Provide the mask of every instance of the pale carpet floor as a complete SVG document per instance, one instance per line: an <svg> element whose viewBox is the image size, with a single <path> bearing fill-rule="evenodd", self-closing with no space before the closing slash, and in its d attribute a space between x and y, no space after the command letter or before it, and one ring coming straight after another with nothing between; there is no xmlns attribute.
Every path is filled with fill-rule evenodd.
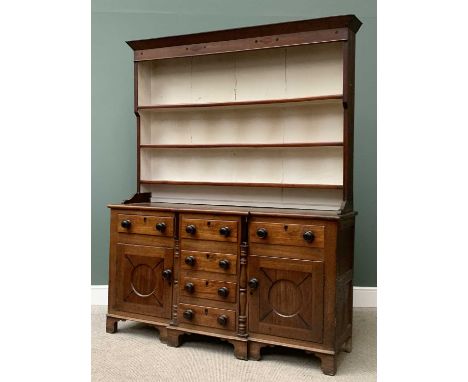
<svg viewBox="0 0 468 382"><path fill-rule="evenodd" d="M188 336L180 348L172 348L160 342L157 330L139 323L131 322L119 322L117 334L107 334L105 330L105 322L106 306L92 306L92 382L109 381L169 381L201 381L205 382L244 381L254 382L275 381L300 382L305 381L351 381L359 382L376 381L376 308L359 308L354 310L353 353L340 353L338 360L338 372L333 378L322 374L318 359L301 351L283 348L266 348L262 350L263 357L261 361L244 361L234 358L232 345L210 337Z"/></svg>

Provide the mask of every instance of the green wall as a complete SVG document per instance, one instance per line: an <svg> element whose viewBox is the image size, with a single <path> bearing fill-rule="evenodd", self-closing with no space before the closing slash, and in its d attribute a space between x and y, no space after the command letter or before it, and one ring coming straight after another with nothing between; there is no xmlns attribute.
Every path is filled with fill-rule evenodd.
<svg viewBox="0 0 468 382"><path fill-rule="evenodd" d="M124 41L190 33L337 15L354 14L364 23L357 35L356 75L355 152L355 207L359 214L357 218L355 257L355 286L376 286L376 0L272 0L268 1L238 0L152 0L92 0L92 285L107 284L109 225L109 213L106 204L119 202L135 193L136 154L135 118L133 112L133 71L132 52Z"/></svg>

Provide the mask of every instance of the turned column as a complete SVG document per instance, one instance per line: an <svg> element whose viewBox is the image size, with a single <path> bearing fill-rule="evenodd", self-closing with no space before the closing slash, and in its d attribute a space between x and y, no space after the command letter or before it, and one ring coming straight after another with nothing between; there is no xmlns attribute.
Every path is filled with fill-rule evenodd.
<svg viewBox="0 0 468 382"><path fill-rule="evenodd" d="M173 273L174 274L173 281L173 288L172 292L173 296L172 301L173 302L172 309L172 318L169 324L173 326L178 326L178 316L177 318L178 310L178 301L179 289L178 285L179 277L180 250L180 242L177 237L174 242L174 250Z"/></svg>
<svg viewBox="0 0 468 382"><path fill-rule="evenodd" d="M240 250L240 266L239 289L239 308L238 327L238 331L237 335L241 337L247 337L247 317L246 313L247 309L247 258L248 246L246 242L242 242Z"/></svg>

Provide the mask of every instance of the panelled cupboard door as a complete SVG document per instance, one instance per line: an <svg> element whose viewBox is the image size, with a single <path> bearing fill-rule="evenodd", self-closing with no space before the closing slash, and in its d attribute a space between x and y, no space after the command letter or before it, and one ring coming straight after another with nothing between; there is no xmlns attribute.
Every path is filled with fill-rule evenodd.
<svg viewBox="0 0 468 382"><path fill-rule="evenodd" d="M323 335L323 285L324 281L323 262L285 259L255 256L249 256L248 264L249 286L248 304L249 308L249 332L254 333L265 334L321 343Z"/></svg>
<svg viewBox="0 0 468 382"><path fill-rule="evenodd" d="M116 290L116 308L119 310L165 318L170 318L171 314L171 284L173 249L168 248L121 244L117 244L116 271L117 276L113 283ZM165 270L166 278L162 277Z"/></svg>

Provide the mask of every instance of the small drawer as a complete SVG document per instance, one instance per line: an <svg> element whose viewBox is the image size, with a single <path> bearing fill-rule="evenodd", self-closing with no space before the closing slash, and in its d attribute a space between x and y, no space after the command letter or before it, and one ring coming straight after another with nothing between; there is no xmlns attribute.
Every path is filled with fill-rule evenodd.
<svg viewBox="0 0 468 382"><path fill-rule="evenodd" d="M238 221L234 221L213 219L199 219L182 217L180 229L180 238L186 238L202 240L210 240L226 242L237 242L238 234Z"/></svg>
<svg viewBox="0 0 468 382"><path fill-rule="evenodd" d="M286 245L310 247L324 248L324 226L316 225L311 225L283 223L259 222L252 222L249 226L249 239L251 243L256 243L280 245Z"/></svg>
<svg viewBox="0 0 468 382"><path fill-rule="evenodd" d="M171 237L173 236L174 228L174 218L171 216L138 215L125 214L119 214L117 221L117 229L119 233L137 234L158 236Z"/></svg>
<svg viewBox="0 0 468 382"><path fill-rule="evenodd" d="M202 326L235 331L236 325L236 315L235 311L188 304L179 304L178 313L179 322L184 323L188 323Z"/></svg>
<svg viewBox="0 0 468 382"><path fill-rule="evenodd" d="M182 277L180 283L180 293L184 296L208 299L233 303L236 301L237 289L237 285L236 283L198 278L186 277Z"/></svg>
<svg viewBox="0 0 468 382"><path fill-rule="evenodd" d="M183 270L204 271L225 274L237 274L237 255L233 254L229 254L206 252L191 251L181 250L181 267Z"/></svg>

